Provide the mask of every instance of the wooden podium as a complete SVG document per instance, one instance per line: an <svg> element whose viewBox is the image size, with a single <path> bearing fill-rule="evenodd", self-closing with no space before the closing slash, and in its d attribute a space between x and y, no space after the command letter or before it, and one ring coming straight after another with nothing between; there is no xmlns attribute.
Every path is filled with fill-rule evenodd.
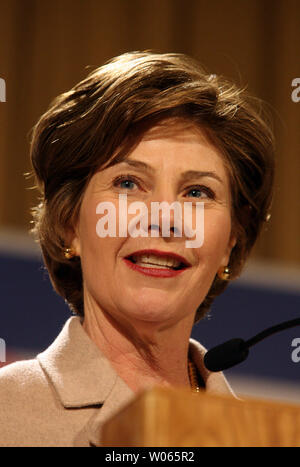
<svg viewBox="0 0 300 467"><path fill-rule="evenodd" d="M296 405L249 399L241 401L232 397L207 394L204 391L200 393L192 393L185 389L174 389L156 388L140 395L130 404L125 407L104 425L102 435L103 446L158 447L300 447L300 406Z"/></svg>

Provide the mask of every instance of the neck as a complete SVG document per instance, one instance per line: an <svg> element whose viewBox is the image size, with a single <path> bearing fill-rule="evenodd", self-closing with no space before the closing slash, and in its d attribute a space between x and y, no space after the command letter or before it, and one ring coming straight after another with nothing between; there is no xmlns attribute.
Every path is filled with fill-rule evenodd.
<svg viewBox="0 0 300 467"><path fill-rule="evenodd" d="M117 373L135 393L155 385L166 386L190 386L188 370L188 356L189 340L194 316L189 316L174 324L141 322L121 322L87 300L83 328L109 361Z"/></svg>

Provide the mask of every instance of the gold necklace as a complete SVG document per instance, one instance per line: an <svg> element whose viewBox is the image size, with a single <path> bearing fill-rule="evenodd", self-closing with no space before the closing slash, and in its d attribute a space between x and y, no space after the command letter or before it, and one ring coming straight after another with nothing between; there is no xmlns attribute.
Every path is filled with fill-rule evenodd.
<svg viewBox="0 0 300 467"><path fill-rule="evenodd" d="M194 363L189 359L188 360L188 368L189 378L191 386L192 391L197 393L200 392L200 387L197 374L197 369Z"/></svg>

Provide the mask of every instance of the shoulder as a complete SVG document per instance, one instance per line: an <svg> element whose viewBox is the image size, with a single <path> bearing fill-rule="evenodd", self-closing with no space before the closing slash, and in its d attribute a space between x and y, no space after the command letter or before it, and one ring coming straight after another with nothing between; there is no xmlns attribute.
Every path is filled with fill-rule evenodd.
<svg viewBox="0 0 300 467"><path fill-rule="evenodd" d="M26 360L12 363L0 369L0 390L1 400L3 401L6 397L10 399L9 395L9 391L18 392L25 394L26 390L36 387L36 385L40 385L45 383L44 376L38 361L35 359L30 360Z"/></svg>
<svg viewBox="0 0 300 467"><path fill-rule="evenodd" d="M6 446L23 445L23 441L31 434L34 426L41 426L41 415L52 398L51 391L44 373L41 368L39 362L35 359L17 362L8 365L0 369L0 425L2 426L1 433L1 446Z"/></svg>
<svg viewBox="0 0 300 467"><path fill-rule="evenodd" d="M31 408L34 401L37 403L43 396L48 387L48 383L44 373L37 359L30 360L20 361L8 365L0 369L0 398L1 402L0 415L1 419L6 411L10 416L12 407L20 412L24 412L30 401Z"/></svg>

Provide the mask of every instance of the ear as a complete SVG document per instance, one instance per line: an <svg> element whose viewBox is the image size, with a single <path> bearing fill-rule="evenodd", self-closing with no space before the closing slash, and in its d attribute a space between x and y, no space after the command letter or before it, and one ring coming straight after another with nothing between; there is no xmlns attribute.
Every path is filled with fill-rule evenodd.
<svg viewBox="0 0 300 467"><path fill-rule="evenodd" d="M229 263L230 257L232 250L235 246L237 242L237 238L236 235L232 234L231 234L226 250L223 256L222 261L220 265L226 267Z"/></svg>
<svg viewBox="0 0 300 467"><path fill-rule="evenodd" d="M67 231L65 236L66 246L72 248L77 256L81 256L81 245L79 232L78 225L74 230L70 229Z"/></svg>

